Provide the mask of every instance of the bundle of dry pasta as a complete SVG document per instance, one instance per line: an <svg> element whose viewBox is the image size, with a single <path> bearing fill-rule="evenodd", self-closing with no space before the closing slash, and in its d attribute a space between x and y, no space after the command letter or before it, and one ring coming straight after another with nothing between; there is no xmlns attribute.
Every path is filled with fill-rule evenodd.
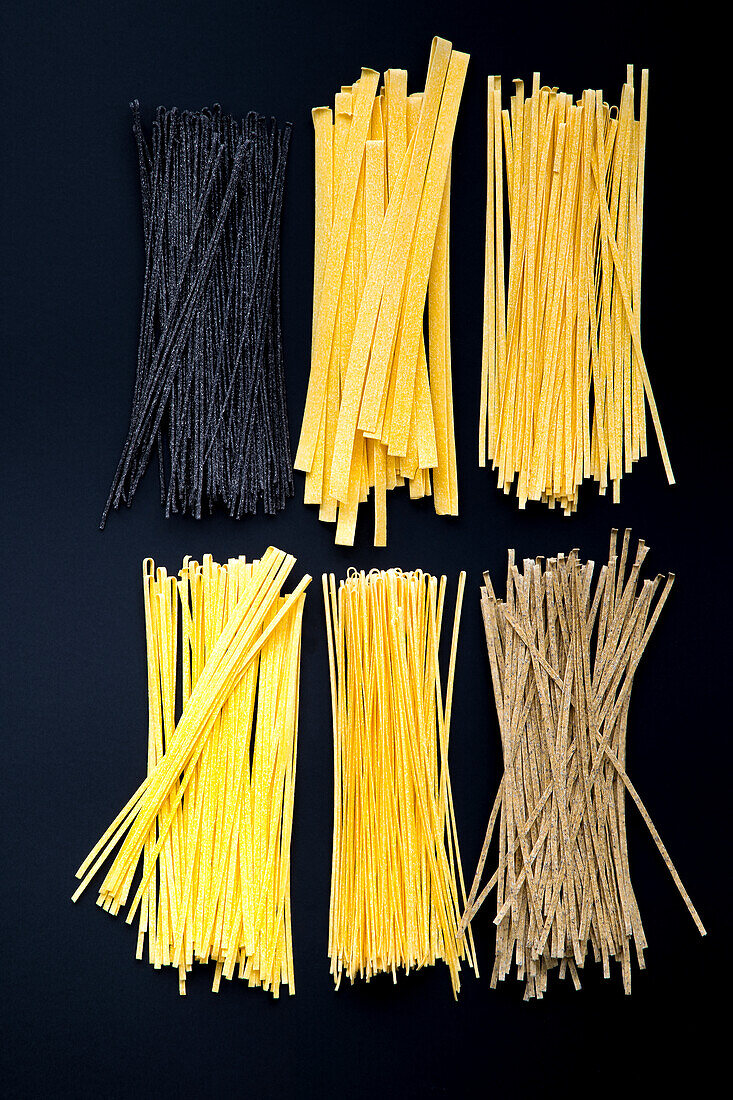
<svg viewBox="0 0 733 1100"><path fill-rule="evenodd" d="M481 602L505 767L461 927L465 929L492 888L497 887L496 954L491 986L508 975L514 958L519 979L526 979L525 998L544 995L549 970L558 966L561 979L569 971L576 986L590 948L608 978L612 957L620 962L625 992L630 993L632 939L640 969L644 967L645 935L630 876L625 809L626 791L637 806L702 936L706 931L625 768L627 724L631 688L638 664L673 584L672 573L659 593L662 576L640 582L640 571L648 549L640 540L633 564L627 574L630 531L626 530L619 555L613 530L609 558L593 587L594 562L581 563L576 550L545 562L526 560L521 574L510 550L506 601L497 601L487 572ZM497 818L499 822L499 862L496 870L479 895L482 874Z"/></svg>
<svg viewBox="0 0 733 1100"><path fill-rule="evenodd" d="M532 94L525 100L523 82L517 79L509 110L502 109L500 79L489 76L484 328L479 434L479 464L494 463L500 485L507 494L516 475L520 508L530 499L560 504L567 514L577 507L579 486L585 477L596 479L603 494L611 481L614 501L619 501L621 477L647 452L646 397L669 484L674 478L641 346L640 329L641 265L648 88L648 70L642 72L639 119L635 118L633 68L629 66L618 110L603 102L602 91L586 90L577 102L556 88L540 87L539 73L534 74ZM504 153L510 243L506 283L504 249L505 214L502 146Z"/></svg>
<svg viewBox="0 0 733 1100"><path fill-rule="evenodd" d="M454 619L447 691L444 702L438 659L446 582L418 571L407 573L395 569L367 574L351 571L337 591L333 575L323 578L331 683L334 738L334 821L329 943L331 969L337 989L344 972L351 981L386 971L395 977L398 966L408 971L445 959L455 995L459 991L459 967L464 959L475 968L474 943L457 939L460 915L459 882L463 902L465 895L448 766L449 741L456 649L465 575L461 573Z"/></svg>
<svg viewBox="0 0 733 1100"><path fill-rule="evenodd" d="M98 904L115 916L126 903L141 859L142 873L126 919L130 924L139 909L138 958L142 958L146 933L150 963L178 968L180 993L194 962L215 961L214 990L237 969L239 976L278 995L281 984L294 991L291 933L289 859L295 777L301 626L307 575L288 597L279 593L296 560L271 546L259 561L232 559L220 566L207 555L201 565L186 558L177 581L147 558L143 567L148 670L149 724L147 777L80 866L76 900L121 839L120 847L100 887ZM178 603L180 597L182 713L176 725Z"/></svg>
<svg viewBox="0 0 733 1100"><path fill-rule="evenodd" d="M386 490L407 481L413 499L433 493L437 514L458 514L449 328L449 220L451 147L469 56L452 50L449 41L434 39L424 92L408 96L405 70L387 70L382 89L378 89L379 73L364 68L355 84L336 94L334 113L328 107L315 108L315 232L313 325L310 377L295 468L306 472L305 502L320 505L320 519L336 524L336 544L353 545L358 508L373 487L375 506L374 545L386 545ZM423 331L426 296L429 304L429 369Z"/></svg>

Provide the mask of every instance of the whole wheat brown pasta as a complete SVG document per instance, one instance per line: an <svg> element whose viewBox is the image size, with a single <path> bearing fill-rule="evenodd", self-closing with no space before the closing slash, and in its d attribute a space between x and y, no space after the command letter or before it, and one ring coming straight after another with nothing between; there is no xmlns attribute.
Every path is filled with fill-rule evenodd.
<svg viewBox="0 0 733 1100"><path fill-rule="evenodd" d="M630 993L632 949L642 969L646 939L632 882L626 830L626 793L634 801L701 935L704 927L626 769L626 741L630 694L637 667L671 589L675 576L642 580L641 568L649 548L641 541L632 562L629 558L630 531L626 531L620 549L613 531L608 561L594 581L594 562L581 562L577 550L548 559L525 560L520 571L510 550L505 600L498 600L487 572L481 594L481 607L504 761L503 773L460 928L465 931L490 892L496 888L496 949L491 984L507 978L515 965L518 979L525 981L525 998L543 997L552 968L581 986L578 973L592 954L608 978L613 960L619 962L625 992ZM486 884L480 887L496 825L499 830L498 865Z"/></svg>

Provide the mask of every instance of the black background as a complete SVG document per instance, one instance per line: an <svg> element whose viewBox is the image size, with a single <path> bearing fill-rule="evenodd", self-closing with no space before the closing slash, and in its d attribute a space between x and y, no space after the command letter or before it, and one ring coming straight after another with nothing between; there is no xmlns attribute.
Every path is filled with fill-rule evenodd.
<svg viewBox="0 0 733 1100"><path fill-rule="evenodd" d="M699 4L678 23L666 7L463 3L179 3L11 3L2 13L2 344L3 741L2 1090L12 1096L219 1096L230 1092L269 1096L459 1095L468 1089L578 1092L677 1080L691 1067L703 1088L714 1057L716 997L729 983L725 920L730 862L720 843L729 787L728 638L727 443L714 444L720 368L703 346L715 318L696 248L710 229L708 191L718 162L691 124L704 113L706 64L689 41L690 25L708 18ZM469 570L457 671L451 767L464 863L471 874L501 770L477 596L482 569L501 576L509 545L522 557L571 549L603 561L611 526L627 526L651 545L648 572L674 570L678 579L635 681L629 727L629 769L709 931L700 939L647 832L630 809L631 870L650 944L646 972L634 972L632 998L589 968L580 994L555 979L544 1002L524 1005L516 981L489 991L492 948L487 905L476 925L482 977L466 975L457 1004L444 967L333 991L326 956L331 834L331 737L325 637L318 582L306 604L292 881L297 995L278 1002L235 981L210 994L211 973L200 967L179 999L174 974L134 962L135 931L97 910L92 889L73 907L73 870L142 776L147 701L139 563L146 554L175 571L184 554L257 555L271 541L298 556L296 574L396 565L450 575ZM285 514L247 521L163 519L152 469L129 512L113 514L104 534L96 528L128 423L143 267L137 172L127 103L195 108L218 101L235 114L253 108L294 122L282 241L285 342L292 438L297 438L308 373L312 282L312 105L326 103L365 66L408 68L411 91L422 86L432 35L447 37L472 56L454 147L452 238L453 357L461 516L455 520L436 518L431 501L410 502L403 491L388 495L388 549L372 549L370 509L364 508L353 550L333 547L333 530L302 504L302 474ZM541 77L569 92L600 86L617 103L627 61L651 70L645 221L643 342L678 483L668 488L656 447L623 483L620 507L586 487L577 516L567 519L536 504L522 514L475 462L481 345L486 75Z"/></svg>

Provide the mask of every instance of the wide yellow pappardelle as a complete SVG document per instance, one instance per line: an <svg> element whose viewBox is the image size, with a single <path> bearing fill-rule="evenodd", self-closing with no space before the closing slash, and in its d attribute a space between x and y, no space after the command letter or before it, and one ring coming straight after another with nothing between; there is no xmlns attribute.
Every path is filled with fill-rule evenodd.
<svg viewBox="0 0 733 1100"><path fill-rule="evenodd" d="M336 523L336 543L353 545L358 509L373 487L375 504L374 545L386 544L386 490L407 482L413 499L433 493L436 513L456 515L458 510L450 352L449 231L451 148L469 56L452 50L449 41L434 39L424 92L408 96L405 70L387 70L380 90L376 71L363 69L358 82L336 94L334 108L314 108L315 154L315 228L313 318L311 371L295 468L306 472L304 502L320 505L320 519ZM425 302L429 305L429 368L423 332Z"/></svg>

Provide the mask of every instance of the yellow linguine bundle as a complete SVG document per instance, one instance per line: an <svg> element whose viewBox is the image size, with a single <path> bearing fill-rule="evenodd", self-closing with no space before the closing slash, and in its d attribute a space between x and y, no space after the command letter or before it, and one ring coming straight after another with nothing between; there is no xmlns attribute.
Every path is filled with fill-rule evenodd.
<svg viewBox="0 0 733 1100"><path fill-rule="evenodd" d="M611 482L614 502L620 499L621 476L647 451L646 401L670 485L674 478L641 345L640 328L641 266L648 89L648 69L642 72L639 119L635 118L633 68L629 66L618 109L605 103L601 91L585 90L578 102L556 88L540 87L539 73L534 74L531 96L525 98L523 82L517 79L509 110L502 109L500 78L489 76L486 241L483 353L479 433L479 464L492 463L504 492L509 493L516 474L519 506L540 499L569 513L577 508L579 487L586 477L596 480L603 495ZM505 277L504 220L509 222L510 244Z"/></svg>
<svg viewBox="0 0 733 1100"><path fill-rule="evenodd" d="M344 973L353 982L357 975L370 979L374 974L419 968L443 959L448 964L454 995L459 991L462 960L477 969L472 939L457 938L464 887L448 765L448 755L456 649L465 575L461 573L454 620L447 690L444 701L438 659L446 581L420 572L391 571L351 572L337 589L333 575L323 578L331 683L334 738L334 821L329 943L331 969L337 989Z"/></svg>
<svg viewBox="0 0 733 1100"><path fill-rule="evenodd" d="M436 513L454 515L458 510L449 325L449 232L451 147L469 56L452 50L449 41L434 39L424 92L408 95L405 70L387 70L380 90L378 73L364 68L355 84L337 93L333 112L329 107L314 108L315 152L315 229L313 325L310 377L295 468L306 473L304 502L320 505L320 519L336 523L336 544L353 545L358 508L374 488L374 545L386 545L386 490L407 482L413 499L433 493ZM423 328L426 298L429 312L429 336L426 350Z"/></svg>
<svg viewBox="0 0 733 1100"><path fill-rule="evenodd" d="M271 546L259 561L232 559L220 566L208 554L201 565L186 558L177 580L147 558L143 565L149 700L148 770L145 780L100 839L76 873L82 881L74 896L75 901L120 842L99 891L98 904L115 916L126 904L141 860L143 870L127 914L128 923L139 917L137 957L142 958L147 934L149 962L178 969L180 993L194 962L215 962L214 991L223 977L237 975L278 995L282 984L294 992L290 905L290 853L296 757L301 627L307 575L288 597L279 593L296 560ZM182 715L175 721L177 687L182 697ZM179 619L181 680L177 686Z"/></svg>

